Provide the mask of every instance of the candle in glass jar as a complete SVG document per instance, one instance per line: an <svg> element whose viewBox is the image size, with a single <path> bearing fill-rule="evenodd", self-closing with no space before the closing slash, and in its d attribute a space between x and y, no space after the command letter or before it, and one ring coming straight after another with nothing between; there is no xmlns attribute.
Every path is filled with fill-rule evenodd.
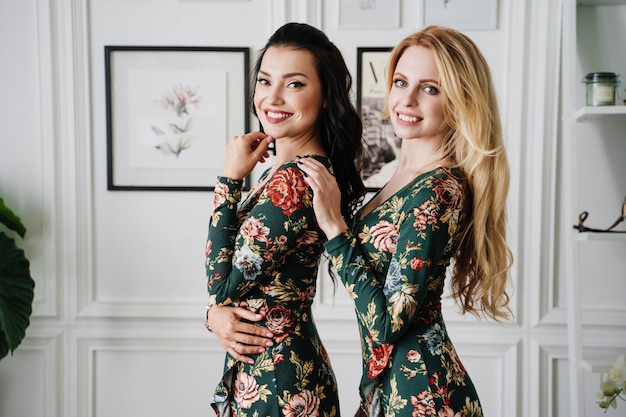
<svg viewBox="0 0 626 417"><path fill-rule="evenodd" d="M619 84L617 74L610 72L594 72L586 75L582 80L586 85L586 104L589 106L594 106L615 105L615 94L617 85Z"/></svg>

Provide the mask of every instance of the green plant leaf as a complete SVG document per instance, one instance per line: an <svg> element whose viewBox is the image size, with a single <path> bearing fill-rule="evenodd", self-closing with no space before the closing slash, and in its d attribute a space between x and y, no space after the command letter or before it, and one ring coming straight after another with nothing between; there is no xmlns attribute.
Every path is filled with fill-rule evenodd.
<svg viewBox="0 0 626 417"><path fill-rule="evenodd" d="M32 303L34 296L34 281L30 275L29 262L22 250L16 246L15 241L0 231L0 359L6 356L9 351L13 352L19 345L25 336L25 332L30 323L29 319L32 312Z"/></svg>
<svg viewBox="0 0 626 417"><path fill-rule="evenodd" d="M26 230L19 217L10 209L4 204L4 200L0 198L0 223L4 224L8 228L16 232L23 238L26 232Z"/></svg>

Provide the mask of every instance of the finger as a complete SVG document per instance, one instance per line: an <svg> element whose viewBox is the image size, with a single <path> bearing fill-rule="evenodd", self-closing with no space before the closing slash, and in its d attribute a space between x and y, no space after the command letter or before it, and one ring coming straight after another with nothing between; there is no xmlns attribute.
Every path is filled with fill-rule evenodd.
<svg viewBox="0 0 626 417"><path fill-rule="evenodd" d="M327 171L328 170L324 164L314 158L304 156L306 157L298 157L298 163L300 163L304 166L306 166L310 169Z"/></svg>
<svg viewBox="0 0 626 417"><path fill-rule="evenodd" d="M237 339L242 343L246 345L254 347L258 349L265 349L265 347L269 347L274 345L272 337L267 337L266 334L272 334L267 332L261 335L256 335L249 332L243 332L237 335Z"/></svg>
<svg viewBox="0 0 626 417"><path fill-rule="evenodd" d="M256 352L246 352L246 346L239 343L236 343L228 349L227 349L230 354L238 361L245 362L245 363L254 364L254 360L250 357L244 355L251 353L258 353Z"/></svg>
<svg viewBox="0 0 626 417"><path fill-rule="evenodd" d="M268 148L273 141L273 139L271 136L267 136L264 138L257 138L255 142L257 142L252 144L253 147L254 145L253 153L257 158L261 158L262 156L267 154L269 157Z"/></svg>
<svg viewBox="0 0 626 417"><path fill-rule="evenodd" d="M319 191L322 187L320 185L321 181L320 178L321 174L318 167L317 167L306 158L299 158L297 161L299 168L306 174L304 179L309 185L313 189L314 193ZM325 171L326 168L322 166Z"/></svg>
<svg viewBox="0 0 626 417"><path fill-rule="evenodd" d="M272 340L275 335L264 327L242 321L243 320L257 322L263 318L261 314L242 309L241 311L237 310L237 314L240 320L233 323L233 331L237 333L237 341L250 345L265 346L273 346Z"/></svg>

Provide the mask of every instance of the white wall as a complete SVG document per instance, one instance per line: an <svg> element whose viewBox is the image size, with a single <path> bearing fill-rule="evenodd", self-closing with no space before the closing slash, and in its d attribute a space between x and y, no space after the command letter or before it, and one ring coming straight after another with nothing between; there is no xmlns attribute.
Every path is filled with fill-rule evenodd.
<svg viewBox="0 0 626 417"><path fill-rule="evenodd" d="M341 49L356 79L356 47L393 45L404 36L422 27L423 0L401 0L401 23L396 29L338 29L338 0L251 0L247 1L171 0L4 0L0 3L0 92L0 125L5 128L0 140L0 197L21 216L29 231L24 246L37 284L33 315L26 339L13 355L0 361L0 417L204 416L213 414L209 407L211 393L221 373L223 353L215 339L202 327L206 283L203 268L203 252L212 193L208 192L158 192L106 191L106 134L104 45L187 46L241 46L251 48L251 61L274 29L288 21L305 21L323 29ZM568 409L564 286L557 226L559 207L552 193L558 186L557 163L559 52L559 2L498 0L498 29L467 31L483 51L491 65L501 105L512 172L512 188L509 202L510 242L515 255L513 308L516 322L500 325L457 316L453 305L446 305L447 322L454 342L479 391L487 416L566 416ZM351 415L356 407L360 362L358 334L351 306L341 286L334 297L330 279L323 273L314 315L338 376L343 415ZM615 335L599 332L592 344L625 347ZM615 265L609 284L623 278L623 263ZM594 305L603 305L603 292L592 292ZM592 413L595 391L588 394Z"/></svg>

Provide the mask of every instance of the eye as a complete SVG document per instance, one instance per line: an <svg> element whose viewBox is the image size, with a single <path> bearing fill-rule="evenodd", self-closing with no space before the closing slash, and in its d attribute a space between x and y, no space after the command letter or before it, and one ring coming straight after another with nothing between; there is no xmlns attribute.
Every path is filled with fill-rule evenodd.
<svg viewBox="0 0 626 417"><path fill-rule="evenodd" d="M433 86L426 86L425 88L424 86L424 91L428 94L432 95L436 95L439 93L439 89Z"/></svg>
<svg viewBox="0 0 626 417"><path fill-rule="evenodd" d="M407 86L407 83L403 80L399 79L395 79L393 82L394 85L399 88L402 88Z"/></svg>
<svg viewBox="0 0 626 417"><path fill-rule="evenodd" d="M258 84L263 85L268 85L269 83L269 81L267 79L263 78L258 78L257 81Z"/></svg>
<svg viewBox="0 0 626 417"><path fill-rule="evenodd" d="M288 88L299 88L304 86L305 85L301 82L297 81L291 81L293 82L289 82L287 85Z"/></svg>

